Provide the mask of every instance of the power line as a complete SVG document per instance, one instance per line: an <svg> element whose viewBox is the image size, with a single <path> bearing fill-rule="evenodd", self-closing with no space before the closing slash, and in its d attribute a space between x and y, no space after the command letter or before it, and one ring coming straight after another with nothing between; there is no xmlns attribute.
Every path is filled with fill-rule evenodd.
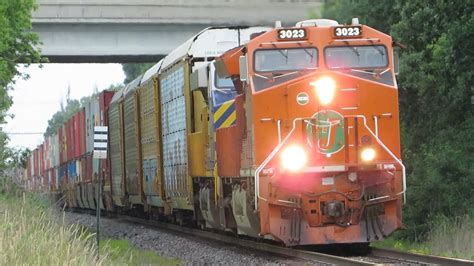
<svg viewBox="0 0 474 266"><path fill-rule="evenodd" d="M10 135L42 135L45 133L43 132L4 132L5 134Z"/></svg>

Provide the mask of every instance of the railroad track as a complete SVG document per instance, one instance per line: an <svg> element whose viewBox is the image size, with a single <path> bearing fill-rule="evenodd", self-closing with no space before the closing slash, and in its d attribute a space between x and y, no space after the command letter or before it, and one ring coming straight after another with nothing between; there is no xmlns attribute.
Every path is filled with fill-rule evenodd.
<svg viewBox="0 0 474 266"><path fill-rule="evenodd" d="M453 266L474 265L474 261L461 259L450 258L438 256L418 254L414 253L404 252L394 250L378 248L371 248L371 253L368 257L372 257L398 260L409 264L411 263L415 263L423 265L451 265Z"/></svg>
<svg viewBox="0 0 474 266"><path fill-rule="evenodd" d="M455 266L466 265L474 265L474 261L410 253L378 248L371 248L371 252L368 256L345 257L310 251L291 248L282 247L266 243L258 242L254 241L202 230L165 223L126 216L117 216L121 221L174 231L176 233L204 238L249 249L275 254L281 256L291 257L307 261L311 263L326 265L424 265L451 265Z"/></svg>

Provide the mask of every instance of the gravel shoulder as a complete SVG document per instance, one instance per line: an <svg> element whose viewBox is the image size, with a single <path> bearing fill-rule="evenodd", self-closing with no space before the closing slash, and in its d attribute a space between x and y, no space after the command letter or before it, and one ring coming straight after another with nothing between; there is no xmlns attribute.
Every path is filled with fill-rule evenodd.
<svg viewBox="0 0 474 266"><path fill-rule="evenodd" d="M173 233L157 228L150 228L143 226L122 222L112 218L107 218L101 217L101 237L106 238L121 239L128 240L133 246L147 250L153 251L161 256L180 259L187 264L214 264L277 265L288 264L295 265L308 264L308 262L289 258L283 258L267 253L263 253L239 247L203 239L192 236L187 236ZM96 227L96 217L88 214L83 214L67 212L65 216L66 222L70 224L74 223L87 227L90 231L95 231Z"/></svg>

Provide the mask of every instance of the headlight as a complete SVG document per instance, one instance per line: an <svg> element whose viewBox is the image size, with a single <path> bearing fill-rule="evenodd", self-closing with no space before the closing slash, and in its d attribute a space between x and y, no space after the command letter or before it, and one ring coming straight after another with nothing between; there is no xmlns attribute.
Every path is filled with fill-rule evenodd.
<svg viewBox="0 0 474 266"><path fill-rule="evenodd" d="M305 150L301 147L297 145L293 145L284 149L281 153L281 163L283 168L290 171L294 172L299 170L305 166L307 162L307 156Z"/></svg>
<svg viewBox="0 0 474 266"><path fill-rule="evenodd" d="M336 86L335 82L332 78L325 76L327 77L322 77L319 79L310 83L310 85L314 87L318 96L320 104L322 105L326 105L332 102L334 98Z"/></svg>
<svg viewBox="0 0 474 266"><path fill-rule="evenodd" d="M361 155L361 159L365 162L369 162L374 160L376 155L376 153L374 149L372 148L366 148L362 150Z"/></svg>

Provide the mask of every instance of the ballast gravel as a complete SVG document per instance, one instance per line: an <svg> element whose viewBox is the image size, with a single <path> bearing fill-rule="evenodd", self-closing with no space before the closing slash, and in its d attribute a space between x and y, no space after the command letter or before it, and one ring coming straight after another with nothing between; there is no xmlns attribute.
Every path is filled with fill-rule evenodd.
<svg viewBox="0 0 474 266"><path fill-rule="evenodd" d="M259 265L295 265L308 264L308 262L290 258L279 257L272 254L255 251L236 246L199 238L198 237L181 235L177 234L157 228L150 228L120 221L116 219L101 217L101 237L128 240L133 246L147 250L154 251L161 256L180 259L186 264L204 264ZM96 217L88 214L66 212L65 219L68 224L79 224L86 227L92 231L96 231Z"/></svg>

